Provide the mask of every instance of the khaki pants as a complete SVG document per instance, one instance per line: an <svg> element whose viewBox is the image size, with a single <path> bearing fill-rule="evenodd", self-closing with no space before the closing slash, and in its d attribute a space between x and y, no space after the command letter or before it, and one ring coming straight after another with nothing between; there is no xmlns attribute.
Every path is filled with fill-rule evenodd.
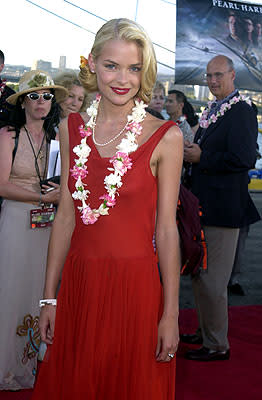
<svg viewBox="0 0 262 400"><path fill-rule="evenodd" d="M213 350L222 351L227 350L229 347L227 336L228 332L228 308L227 287L232 271L239 233L239 229L235 228L227 228L221 227L205 226L204 230L207 243L207 271L201 271L200 275L193 278L192 283L195 299L200 331L198 332L202 335L203 341L203 346Z"/></svg>

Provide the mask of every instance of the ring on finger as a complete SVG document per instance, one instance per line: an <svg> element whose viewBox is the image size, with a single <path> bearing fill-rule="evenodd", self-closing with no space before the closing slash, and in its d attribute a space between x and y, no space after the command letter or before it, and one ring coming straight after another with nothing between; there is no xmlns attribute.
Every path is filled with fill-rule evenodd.
<svg viewBox="0 0 262 400"><path fill-rule="evenodd" d="M168 353L168 355L172 360L174 358L175 354L173 353Z"/></svg>

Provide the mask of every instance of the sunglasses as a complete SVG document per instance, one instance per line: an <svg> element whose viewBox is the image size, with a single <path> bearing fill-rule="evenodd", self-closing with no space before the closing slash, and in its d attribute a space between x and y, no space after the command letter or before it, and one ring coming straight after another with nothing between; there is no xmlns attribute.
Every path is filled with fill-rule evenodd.
<svg viewBox="0 0 262 400"><path fill-rule="evenodd" d="M40 96L43 100L47 101L51 101L54 96L54 94L50 93L43 93L41 94L34 92L27 94L27 96L29 99L34 101L39 100Z"/></svg>

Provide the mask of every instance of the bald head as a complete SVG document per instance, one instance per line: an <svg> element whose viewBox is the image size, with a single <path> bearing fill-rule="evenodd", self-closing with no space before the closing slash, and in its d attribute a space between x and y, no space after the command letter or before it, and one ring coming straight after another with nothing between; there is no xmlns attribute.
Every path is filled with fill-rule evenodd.
<svg viewBox="0 0 262 400"><path fill-rule="evenodd" d="M210 60L207 66L207 83L210 90L213 95L219 100L223 99L233 92L235 88L234 86L235 72L233 62L229 57L222 55L218 55Z"/></svg>
<svg viewBox="0 0 262 400"><path fill-rule="evenodd" d="M230 70L234 70L234 65L232 59L229 58L229 57L222 55L218 55L211 59L207 65L207 67L211 64L215 63L216 64L226 64L228 69Z"/></svg>

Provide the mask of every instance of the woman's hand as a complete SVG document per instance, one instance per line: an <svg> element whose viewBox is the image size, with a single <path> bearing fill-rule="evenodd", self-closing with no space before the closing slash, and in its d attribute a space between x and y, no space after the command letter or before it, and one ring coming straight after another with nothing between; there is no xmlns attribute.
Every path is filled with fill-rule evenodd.
<svg viewBox="0 0 262 400"><path fill-rule="evenodd" d="M55 321L56 311L56 307L52 305L45 305L41 310L39 324L40 332L41 336L41 340L47 344L52 344L53 337L54 335Z"/></svg>
<svg viewBox="0 0 262 400"><path fill-rule="evenodd" d="M59 203L60 193L60 185L52 182L48 182L50 186L46 185L43 185L42 188L42 201L45 203L52 203L57 204Z"/></svg>
<svg viewBox="0 0 262 400"><path fill-rule="evenodd" d="M156 351L156 360L160 362L169 362L173 359L167 354L175 354L177 350L179 341L179 336L178 321L176 317L172 317L162 316L162 317L159 323L158 330L158 341Z"/></svg>

